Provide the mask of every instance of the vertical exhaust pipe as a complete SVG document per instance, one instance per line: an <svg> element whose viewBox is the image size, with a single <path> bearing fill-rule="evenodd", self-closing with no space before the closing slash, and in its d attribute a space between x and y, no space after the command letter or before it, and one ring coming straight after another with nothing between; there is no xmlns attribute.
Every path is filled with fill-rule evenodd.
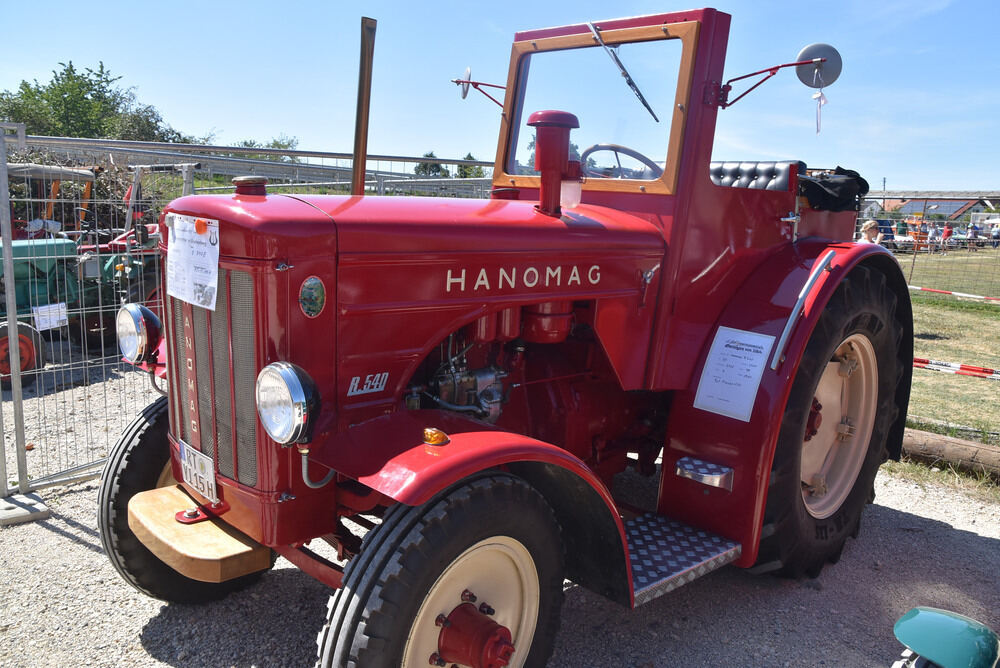
<svg viewBox="0 0 1000 668"><path fill-rule="evenodd" d="M377 20L362 16L359 75L352 178L352 195L363 195L366 169L367 141L374 48Z"/></svg>

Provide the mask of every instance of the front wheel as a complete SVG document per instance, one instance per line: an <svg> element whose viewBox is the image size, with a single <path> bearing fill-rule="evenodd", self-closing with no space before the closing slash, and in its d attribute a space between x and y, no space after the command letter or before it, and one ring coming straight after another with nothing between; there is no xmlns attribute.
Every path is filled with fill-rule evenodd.
<svg viewBox="0 0 1000 668"><path fill-rule="evenodd" d="M343 587L330 598L327 622L318 636L320 666L421 666L425 665L508 666L544 666L552 651L562 600L562 549L559 526L550 507L537 491L520 479L504 474L493 474L462 483L419 507L396 505L387 512L382 524L366 536L361 552L347 566Z"/></svg>
<svg viewBox="0 0 1000 668"><path fill-rule="evenodd" d="M873 483L879 465L887 458L886 439L900 409L893 401L907 361L900 358L903 324L897 317L897 300L881 271L859 266L840 284L821 315L807 345L792 386L778 438L771 474L758 561L755 570L795 577L805 574L815 577L826 562L836 562L848 537L857 535L863 506L873 498Z"/></svg>
<svg viewBox="0 0 1000 668"><path fill-rule="evenodd" d="M218 584L198 581L180 574L157 557L142 544L129 527L127 517L129 500L137 493L151 489L178 484L172 474L167 434L168 422L168 397L161 397L148 406L125 430L111 452L102 475L98 499L98 526L101 543L112 564L125 581L146 595L165 601L192 603L216 600L256 582L261 575L260 571Z"/></svg>

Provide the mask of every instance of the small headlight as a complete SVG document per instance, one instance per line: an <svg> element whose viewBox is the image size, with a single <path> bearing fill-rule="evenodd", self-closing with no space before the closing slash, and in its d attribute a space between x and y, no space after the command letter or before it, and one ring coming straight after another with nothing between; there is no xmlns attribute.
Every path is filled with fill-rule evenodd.
<svg viewBox="0 0 1000 668"><path fill-rule="evenodd" d="M149 360L156 350L159 343L161 324L158 318L151 310L140 304L126 304L119 311L116 317L116 326L119 344L122 355L129 363L136 364Z"/></svg>
<svg viewBox="0 0 1000 668"><path fill-rule="evenodd" d="M261 422L270 437L278 443L283 445L295 442L306 442L309 437L309 428L318 403L318 398L313 381L304 370L293 364L285 362L275 362L263 368L258 375L256 383L256 401L258 414Z"/></svg>

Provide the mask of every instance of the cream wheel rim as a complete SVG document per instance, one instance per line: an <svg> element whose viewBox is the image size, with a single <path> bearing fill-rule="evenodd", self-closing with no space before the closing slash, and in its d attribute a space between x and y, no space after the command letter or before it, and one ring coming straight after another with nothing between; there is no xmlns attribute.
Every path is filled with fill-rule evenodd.
<svg viewBox="0 0 1000 668"><path fill-rule="evenodd" d="M837 512L850 494L866 457L876 415L878 391L878 366L874 348L868 337L862 334L852 334L840 344L824 370L817 386L814 401L823 406L819 412L820 420L815 434L803 441L801 461L801 484L803 501L808 512L817 519L825 519Z"/></svg>
<svg viewBox="0 0 1000 668"><path fill-rule="evenodd" d="M447 566L430 588L414 619L403 651L402 666L408 668L428 665L429 657L438 651L438 639L441 628L434 623L439 615L449 615L453 609L462 603L462 592L468 590L475 594L479 603L486 603L496 611L490 618L510 631L515 651L509 665L514 668L523 666L528 654L538 619L540 590L538 574L530 553L519 541L507 536L495 536L480 541L466 550Z"/></svg>

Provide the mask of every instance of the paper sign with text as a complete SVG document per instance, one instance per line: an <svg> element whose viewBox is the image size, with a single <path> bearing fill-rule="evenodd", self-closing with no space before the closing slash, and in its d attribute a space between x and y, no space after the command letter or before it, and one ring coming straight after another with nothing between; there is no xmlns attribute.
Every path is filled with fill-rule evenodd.
<svg viewBox="0 0 1000 668"><path fill-rule="evenodd" d="M174 214L170 214L170 219L167 255L167 291L169 295L194 305L215 311L219 263L219 221Z"/></svg>
<svg viewBox="0 0 1000 668"><path fill-rule="evenodd" d="M718 414L749 422L765 364L772 348L775 337L758 333L726 327L719 327L709 352L699 383L693 405L697 408Z"/></svg>

